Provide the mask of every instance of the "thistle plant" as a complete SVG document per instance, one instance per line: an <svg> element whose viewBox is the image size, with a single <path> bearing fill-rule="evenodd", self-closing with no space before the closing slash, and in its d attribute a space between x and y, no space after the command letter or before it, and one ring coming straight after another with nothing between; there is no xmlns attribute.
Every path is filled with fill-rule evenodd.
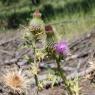
<svg viewBox="0 0 95 95"><path fill-rule="evenodd" d="M46 36L47 34L46 41L46 49L48 56L48 57L52 57L53 49L53 47L57 40L57 38L54 31L53 27L51 25L47 25L45 26Z"/></svg>
<svg viewBox="0 0 95 95"><path fill-rule="evenodd" d="M30 48L33 52L33 58L26 58L28 59L28 63L32 64L31 65L31 69L33 76L34 74L35 83L38 89L43 89L44 86L43 86L46 82L47 80L52 81L52 88L54 84L58 81L59 81L60 77L63 81L65 86L66 92L67 90L68 95L74 95L74 92L71 87L70 81L68 81L66 77L65 70L64 72L61 68L61 60L65 60L65 56L66 58L70 53L70 51L67 43L63 41L59 42L56 43L57 39L52 26L50 25L46 25L46 27L41 19L41 12L40 14L39 10L36 10L33 15L33 19L31 20L28 28L29 31L24 34L25 44L24 42L25 47ZM53 76L50 72L49 77L49 79L48 77L46 81L44 81L44 80L40 82L38 78L39 66L39 65L41 61L46 55L56 61L57 67L56 71L53 71L56 73L57 72L58 75L54 74ZM76 87L75 84L74 87ZM76 95L78 95L77 93Z"/></svg>
<svg viewBox="0 0 95 95"><path fill-rule="evenodd" d="M64 73L61 69L61 64L60 64L62 59L63 61L65 56L66 57L69 53L69 48L67 44L68 43L61 41L63 42L56 43L54 46L54 54L53 54L57 64L57 68L59 75L62 79L64 83L66 89L68 93L68 95L73 95L72 89L70 87L66 78L65 71Z"/></svg>
<svg viewBox="0 0 95 95"><path fill-rule="evenodd" d="M46 39L45 29L45 25L42 19L41 18L41 14L38 9L34 12L33 17L34 18L30 21L29 26L29 30L32 34L32 39L36 47L36 49L39 49L40 47L40 52L42 48L42 50L45 49L45 45L46 41L45 43Z"/></svg>
<svg viewBox="0 0 95 95"><path fill-rule="evenodd" d="M30 21L28 29L30 31L25 32L27 33L25 34L24 35L25 44L24 42L25 47L31 48L31 49L33 52L33 58L29 58L28 63L32 64L31 65L31 69L33 76L34 74L35 83L38 89L39 84L38 77L39 66L40 60L44 58L44 54L43 54L45 47L46 36L45 31L44 23L41 19L41 12L40 14L39 10L36 10L33 15L33 19Z"/></svg>

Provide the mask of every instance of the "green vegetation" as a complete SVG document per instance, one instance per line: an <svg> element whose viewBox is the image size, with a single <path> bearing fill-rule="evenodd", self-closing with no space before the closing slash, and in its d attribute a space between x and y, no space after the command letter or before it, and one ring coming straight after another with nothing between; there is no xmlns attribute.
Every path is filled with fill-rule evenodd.
<svg viewBox="0 0 95 95"><path fill-rule="evenodd" d="M0 0L0 27L7 28L18 28L20 24L24 25L28 25L27 24L32 17L32 14L36 8L39 8L42 13L42 17L46 24L47 23L55 23L54 25L59 33L60 34L69 34L70 37L71 35L85 31L89 31L91 29L95 26L95 11L94 13L95 7L95 0ZM59 22L62 22L62 25L59 25ZM56 23L57 21L58 23L58 24Z"/></svg>

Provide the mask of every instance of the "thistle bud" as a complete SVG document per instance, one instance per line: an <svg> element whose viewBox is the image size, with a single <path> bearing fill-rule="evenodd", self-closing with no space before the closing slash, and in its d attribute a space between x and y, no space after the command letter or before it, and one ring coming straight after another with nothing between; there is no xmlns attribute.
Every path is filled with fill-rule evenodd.
<svg viewBox="0 0 95 95"><path fill-rule="evenodd" d="M45 30L48 37L51 36L55 35L54 34L54 31L51 25L47 25L46 27L45 25Z"/></svg>
<svg viewBox="0 0 95 95"><path fill-rule="evenodd" d="M46 36L47 34L46 42L47 46L46 44L46 51L48 52L48 56L52 56L53 51L53 47L55 43L55 42L57 39L55 34L54 31L53 27L51 25L47 25L46 27L45 25Z"/></svg>
<svg viewBox="0 0 95 95"><path fill-rule="evenodd" d="M41 12L40 14L39 10L36 10L33 15L33 19L30 21L30 25L29 26L30 30L34 36L38 36L42 34L43 34L45 29L44 28L44 23L42 19L41 18Z"/></svg>
<svg viewBox="0 0 95 95"><path fill-rule="evenodd" d="M44 49L45 47L45 45L46 41L45 43L46 39L45 26L45 25L42 19L41 18L41 12L40 14L39 10L36 10L33 15L33 18L30 22L29 27L30 31L32 34L33 40L35 40L36 48L39 49Z"/></svg>
<svg viewBox="0 0 95 95"><path fill-rule="evenodd" d="M53 27L51 25L47 25L46 27L45 25L46 36L47 34L46 42L47 40L47 46L48 48L52 48L55 43L56 39L56 35L55 35Z"/></svg>

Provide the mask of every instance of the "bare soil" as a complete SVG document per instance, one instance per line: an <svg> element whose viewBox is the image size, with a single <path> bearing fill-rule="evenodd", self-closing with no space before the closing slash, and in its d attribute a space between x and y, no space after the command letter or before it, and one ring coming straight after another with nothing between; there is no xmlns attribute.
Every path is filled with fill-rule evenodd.
<svg viewBox="0 0 95 95"><path fill-rule="evenodd" d="M2 76L2 75L5 71L6 70L13 68L23 68L22 63L26 61L23 59L23 53L27 50L25 49L21 50L19 48L23 42L20 37L20 33L19 32L15 33L12 32L8 33L4 33L0 34L0 76ZM81 72L86 71L89 67L88 61L93 61L94 63L95 57L95 30L92 31L83 35L82 37L77 37L79 38L70 42L70 48L73 55L76 55L76 57L66 61L65 63L64 61L64 67L66 67L77 68L78 64L80 64L79 68L79 72ZM95 77L94 73L93 72L95 71L92 71L88 73L91 75L89 79L85 78L86 77L85 73L84 76L83 74L79 82L81 90L80 91L80 95L95 95L94 81ZM39 95L63 95L63 88L64 90L63 84L59 85L58 85L52 88L45 89L40 92L39 91ZM10 89L10 88L5 86L3 82L2 84L2 77L0 77L0 95L20 95L18 94L13 94ZM69 76L71 73L71 76L75 75L75 72L71 70L72 71L68 71L67 69L67 75ZM33 88L31 88L28 94L29 95L34 95L33 92ZM41 74L46 74L43 72L47 72L45 70L41 70ZM24 68L29 66L26 62ZM50 66L53 66L54 64L55 63L51 63ZM27 52L25 53L30 54L30 52ZM43 68L45 67L44 65ZM80 75L81 77L81 74Z"/></svg>

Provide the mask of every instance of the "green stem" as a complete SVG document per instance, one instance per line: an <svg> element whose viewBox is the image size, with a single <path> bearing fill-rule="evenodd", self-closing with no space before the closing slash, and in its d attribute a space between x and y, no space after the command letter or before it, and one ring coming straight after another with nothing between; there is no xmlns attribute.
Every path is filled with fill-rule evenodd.
<svg viewBox="0 0 95 95"><path fill-rule="evenodd" d="M37 75L34 75L35 81L36 86L38 87L38 82L39 84L38 79Z"/></svg>
<svg viewBox="0 0 95 95"><path fill-rule="evenodd" d="M34 76L35 82L37 89L37 95L38 93L38 87L39 81L38 80L38 76L35 74ZM37 64L36 59L36 50L35 46L33 47L34 53L34 64Z"/></svg>
<svg viewBox="0 0 95 95"><path fill-rule="evenodd" d="M38 91L38 85L39 81L38 83L38 78L36 74L34 75L35 83L37 88L36 89L37 95L39 94Z"/></svg>
<svg viewBox="0 0 95 95"><path fill-rule="evenodd" d="M66 76L65 76L64 72L62 72L60 64L60 61L57 59L56 58L57 68L59 73L61 78L62 78L63 81L65 85L66 89L68 93L68 95L73 95L73 93L70 87L67 82Z"/></svg>

